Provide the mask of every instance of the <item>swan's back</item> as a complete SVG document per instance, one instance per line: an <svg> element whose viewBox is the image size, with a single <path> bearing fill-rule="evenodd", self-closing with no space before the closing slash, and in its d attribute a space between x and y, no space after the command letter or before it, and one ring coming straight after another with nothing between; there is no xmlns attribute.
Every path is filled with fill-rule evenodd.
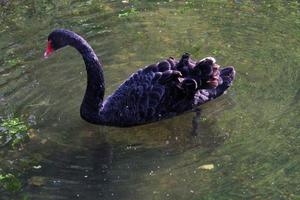
<svg viewBox="0 0 300 200"><path fill-rule="evenodd" d="M210 99L210 94L201 87L201 77L195 77L191 71L195 67L196 63L192 61L187 57L183 57L179 62L172 58L163 61L156 64L151 65L139 70L133 74L110 96L104 101L100 114L101 113L104 123L109 125L128 126L147 123L174 116L186 111L190 110L194 107L207 101ZM184 59L188 59L186 63Z"/></svg>
<svg viewBox="0 0 300 200"><path fill-rule="evenodd" d="M104 101L101 113L104 113L105 117L104 121L120 124L124 124L124 126L142 124L147 122L156 121L160 119L176 115L176 110L172 108L172 104L177 100L169 94L176 93L176 77L179 77L178 71L170 70L164 72L158 71L157 65L152 65L140 70L133 74L110 96Z"/></svg>

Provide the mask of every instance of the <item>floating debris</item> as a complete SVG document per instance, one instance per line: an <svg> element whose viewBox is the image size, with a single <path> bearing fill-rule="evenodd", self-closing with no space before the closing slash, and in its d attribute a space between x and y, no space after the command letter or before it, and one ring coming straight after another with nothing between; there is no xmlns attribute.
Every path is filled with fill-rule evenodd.
<svg viewBox="0 0 300 200"><path fill-rule="evenodd" d="M41 165L37 165L32 167L35 169L41 169L43 167Z"/></svg>
<svg viewBox="0 0 300 200"><path fill-rule="evenodd" d="M202 165L198 167L198 169L209 170L210 170L214 169L214 165L212 164L204 164L206 165Z"/></svg>
<svg viewBox="0 0 300 200"><path fill-rule="evenodd" d="M30 185L39 187L45 185L46 183L46 177L38 176L34 176L32 177L28 180L28 184Z"/></svg>

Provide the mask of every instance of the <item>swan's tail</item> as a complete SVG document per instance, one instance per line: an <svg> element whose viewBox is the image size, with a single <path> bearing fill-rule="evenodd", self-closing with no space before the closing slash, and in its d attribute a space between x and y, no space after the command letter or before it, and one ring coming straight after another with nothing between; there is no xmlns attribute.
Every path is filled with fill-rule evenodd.
<svg viewBox="0 0 300 200"><path fill-rule="evenodd" d="M235 67L230 66L230 67L223 68L220 73L220 77L222 78L222 84L218 85L219 86L214 89L216 89L216 93L214 98L215 98L221 95L232 85L233 81L235 78L236 72L234 68Z"/></svg>

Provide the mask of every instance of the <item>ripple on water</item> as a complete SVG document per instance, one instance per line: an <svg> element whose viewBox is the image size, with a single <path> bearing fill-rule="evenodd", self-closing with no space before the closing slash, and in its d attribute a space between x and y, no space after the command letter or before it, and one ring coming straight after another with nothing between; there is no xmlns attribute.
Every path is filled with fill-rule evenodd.
<svg viewBox="0 0 300 200"><path fill-rule="evenodd" d="M171 1L167 2L149 1L130 1L126 4L119 1L75 1L37 2L5 1L5 11L0 4L1 19L0 28L0 118L14 114L22 116L24 120L29 120L36 134L22 151L10 151L1 149L1 168L23 169L21 179L24 187L22 191L33 199L134 199L215 199L221 196L227 199L255 198L262 199L291 199L298 198L296 188L300 185L297 172L299 164L297 145L299 132L299 47L299 5L294 2L222 1L213 3L209 1ZM191 135L194 112L149 125L123 129L91 125L80 119L79 109L86 82L83 60L74 49L68 48L61 50L44 62L42 58L48 33L55 28L69 28L83 35L91 44L103 63L108 95L133 72L139 68L170 56L178 57L184 52L189 51L195 59L213 55L221 65L235 65L237 72L236 82L227 94L203 106L196 135ZM209 164L215 167L211 170L203 171L198 168ZM8 200L15 195L6 195Z"/></svg>

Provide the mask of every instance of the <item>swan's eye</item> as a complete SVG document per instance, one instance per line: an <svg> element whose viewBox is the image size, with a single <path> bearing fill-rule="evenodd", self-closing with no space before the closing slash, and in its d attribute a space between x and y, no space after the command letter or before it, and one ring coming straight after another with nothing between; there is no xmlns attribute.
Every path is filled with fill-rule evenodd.
<svg viewBox="0 0 300 200"><path fill-rule="evenodd" d="M54 50L52 46L52 43L50 39L48 42L48 44L46 50L44 54L44 58L48 58L48 57Z"/></svg>

